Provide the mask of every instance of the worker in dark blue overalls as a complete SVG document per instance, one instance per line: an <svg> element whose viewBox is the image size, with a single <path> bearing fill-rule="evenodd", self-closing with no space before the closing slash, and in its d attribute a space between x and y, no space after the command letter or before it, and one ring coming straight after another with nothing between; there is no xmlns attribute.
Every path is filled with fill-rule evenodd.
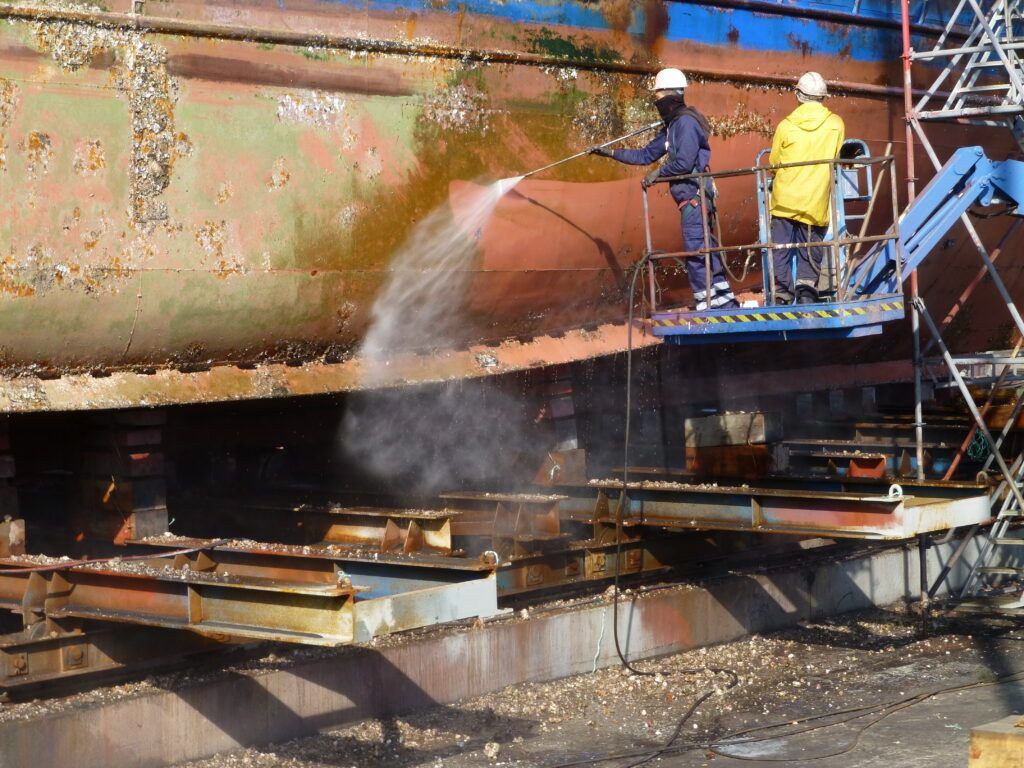
<svg viewBox="0 0 1024 768"><path fill-rule="evenodd" d="M666 127L643 149L610 149L603 147L593 147L590 153L612 158L620 162L633 165L648 165L668 154L668 161L648 173L643 180L644 189L648 188L660 177L680 176L707 170L710 162L709 128L706 118L697 110L686 105L684 95L687 82L684 72L671 68L658 71L654 84L655 104ZM714 201L710 186L706 186L707 222L710 243L705 242L705 223L702 219L698 183L698 179L670 183L670 191L680 210L684 251L696 251L717 245L713 232ZM720 252L710 255L711 275L706 274L706 261L703 255L686 257L686 267L694 297L696 310L729 308L739 306L727 280Z"/></svg>

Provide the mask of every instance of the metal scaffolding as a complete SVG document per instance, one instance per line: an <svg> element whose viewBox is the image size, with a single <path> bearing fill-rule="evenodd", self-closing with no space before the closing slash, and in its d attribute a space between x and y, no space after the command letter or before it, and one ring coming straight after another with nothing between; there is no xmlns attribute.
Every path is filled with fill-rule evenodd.
<svg viewBox="0 0 1024 768"><path fill-rule="evenodd" d="M1024 46L1021 0L960 0L933 45L924 51L912 48L909 0L901 0L903 47L908 203L916 194L915 143L919 143L936 172L942 164L924 126L939 123L983 126L1011 132L1019 147L1024 148L1024 62L1019 55ZM985 466L997 465L1001 479L989 498L995 523L987 529L981 551L960 596L975 595L984 574L1020 574L1021 569L988 565L998 549L1023 540L1005 537L1010 525L1024 516L1024 497L1021 489L1024 476L1024 453L1008 464L1000 451L1024 404L1024 388L1018 388L1011 414L998 438L990 431L985 417L997 388L1011 386L1018 373L1021 342L1006 354L988 356L1000 370L991 370L989 400L979 409L969 388L970 380L965 374L975 360L955 357L941 336L957 314L953 311L940 323L935 323L918 291L916 275L911 276L915 382L915 413L918 466L921 471L923 421L921 399L922 354L937 346L952 384L959 390L976 424L961 450L977 435L983 437L990 454ZM992 281L1018 333L1024 341L1024 321L993 261L1005 242L1017 228L1016 223L991 253L966 212L960 218L982 262L982 269L957 304L964 302L986 274ZM961 558L981 526L970 527L953 559ZM927 593L934 596L952 566L949 562ZM915 92L912 75L927 73L925 90ZM932 338L927 348L922 350L920 330L922 318Z"/></svg>

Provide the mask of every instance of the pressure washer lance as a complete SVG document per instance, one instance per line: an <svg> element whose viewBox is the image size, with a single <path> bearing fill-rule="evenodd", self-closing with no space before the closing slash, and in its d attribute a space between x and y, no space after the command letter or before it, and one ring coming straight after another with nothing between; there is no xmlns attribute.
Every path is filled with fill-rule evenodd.
<svg viewBox="0 0 1024 768"><path fill-rule="evenodd" d="M595 147L591 147L583 151L519 176L520 180L545 171L554 167L585 156L589 155ZM615 138L597 146L599 148L603 148L622 141L645 132L663 127L664 123L660 121L635 130L622 136Z"/></svg>

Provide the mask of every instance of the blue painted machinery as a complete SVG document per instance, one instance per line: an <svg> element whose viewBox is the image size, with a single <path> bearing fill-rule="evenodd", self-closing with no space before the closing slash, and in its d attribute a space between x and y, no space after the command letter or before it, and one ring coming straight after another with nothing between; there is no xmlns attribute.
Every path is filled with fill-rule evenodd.
<svg viewBox="0 0 1024 768"><path fill-rule="evenodd" d="M838 160L828 161L834 168L832 191L832 226L821 245L829 256L822 262L830 284L825 293L829 300L813 304L777 305L772 302L771 252L774 248L807 245L771 243L769 228L770 173L780 167L759 165L752 169L710 174L693 174L689 177L718 178L756 173L761 241L747 246L718 246L694 253L651 254L648 263L651 307L650 320L654 335L676 344L717 343L856 337L881 333L883 323L904 318L903 283L971 206L1005 205L1007 214L1024 215L1017 205L1024 199L1024 161L990 161L980 147L960 147L898 219L895 213L895 174L891 173L892 157L869 157L864 142L847 141ZM730 309L697 311L657 308L655 266L660 260L755 249L761 250L765 305ZM878 191L873 172L876 167L890 171L890 190L894 223L884 235L865 235ZM867 202L867 212L848 216L846 206L852 202ZM853 237L847 228L856 222L860 233Z"/></svg>

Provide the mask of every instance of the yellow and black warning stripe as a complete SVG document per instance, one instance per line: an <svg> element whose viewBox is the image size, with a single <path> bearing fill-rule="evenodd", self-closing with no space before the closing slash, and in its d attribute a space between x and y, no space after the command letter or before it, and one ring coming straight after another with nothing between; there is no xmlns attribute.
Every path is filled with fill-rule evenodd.
<svg viewBox="0 0 1024 768"><path fill-rule="evenodd" d="M902 301L891 301L889 302L872 303L865 306L853 306L830 308L818 308L802 310L775 308L773 312L766 309L764 311L733 315L704 315L696 313L689 313L685 316L672 318L657 318L653 321L655 326L666 327L693 325L741 324L759 321L771 321L857 317L871 313L896 310L902 307Z"/></svg>

